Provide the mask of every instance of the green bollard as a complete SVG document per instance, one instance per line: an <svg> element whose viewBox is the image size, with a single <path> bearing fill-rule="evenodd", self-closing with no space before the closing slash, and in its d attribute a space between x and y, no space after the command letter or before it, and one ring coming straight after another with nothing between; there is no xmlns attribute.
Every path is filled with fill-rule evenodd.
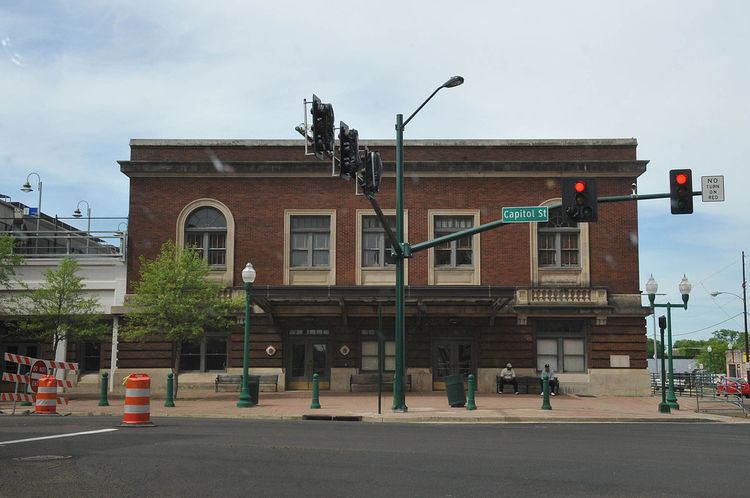
<svg viewBox="0 0 750 498"><path fill-rule="evenodd" d="M468 410L476 410L477 408L475 401L475 377L473 374L469 374L468 379L468 398L466 408Z"/></svg>
<svg viewBox="0 0 750 498"><path fill-rule="evenodd" d="M101 376L100 391L100 398L97 406L109 406L107 395L108 395L108 378L109 374L107 372L103 372Z"/></svg>
<svg viewBox="0 0 750 498"><path fill-rule="evenodd" d="M546 372L543 377L543 403L541 409L544 410L553 410L550 403L550 399L549 380L547 373Z"/></svg>
<svg viewBox="0 0 750 498"><path fill-rule="evenodd" d="M166 407L175 407L174 398L174 373L169 373L167 377L166 395L166 399L164 405Z"/></svg>
<svg viewBox="0 0 750 498"><path fill-rule="evenodd" d="M321 406L319 402L319 375L315 372L312 379L312 402L310 408L313 409L321 409Z"/></svg>

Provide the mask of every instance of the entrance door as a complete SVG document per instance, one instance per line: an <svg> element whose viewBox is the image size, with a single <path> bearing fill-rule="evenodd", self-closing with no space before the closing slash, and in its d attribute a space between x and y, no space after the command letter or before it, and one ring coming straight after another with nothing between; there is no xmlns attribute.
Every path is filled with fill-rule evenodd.
<svg viewBox="0 0 750 498"><path fill-rule="evenodd" d="M475 364L475 348L471 340L440 340L433 342L433 390L445 390L445 384L444 377L451 375L463 375L466 383L469 374L474 370Z"/></svg>
<svg viewBox="0 0 750 498"><path fill-rule="evenodd" d="M319 389L327 391L330 387L330 348L328 343L319 339L310 339L292 338L289 342L287 361L287 369L286 390L312 390L312 377L316 372L319 376Z"/></svg>

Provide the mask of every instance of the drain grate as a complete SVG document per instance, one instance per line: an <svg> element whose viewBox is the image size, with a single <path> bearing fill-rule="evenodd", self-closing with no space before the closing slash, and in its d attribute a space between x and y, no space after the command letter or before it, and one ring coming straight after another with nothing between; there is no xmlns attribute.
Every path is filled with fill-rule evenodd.
<svg viewBox="0 0 750 498"><path fill-rule="evenodd" d="M328 415L303 415L302 420L329 421L342 421L359 422L362 420L362 416L350 416Z"/></svg>

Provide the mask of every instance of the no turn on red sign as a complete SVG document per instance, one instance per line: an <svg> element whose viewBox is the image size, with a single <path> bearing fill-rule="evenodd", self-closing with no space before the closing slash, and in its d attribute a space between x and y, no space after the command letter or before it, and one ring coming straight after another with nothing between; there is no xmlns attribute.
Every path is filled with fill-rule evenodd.
<svg viewBox="0 0 750 498"><path fill-rule="evenodd" d="M724 175L718 175L714 176L701 176L702 198L702 202L722 202L725 200L724 189Z"/></svg>

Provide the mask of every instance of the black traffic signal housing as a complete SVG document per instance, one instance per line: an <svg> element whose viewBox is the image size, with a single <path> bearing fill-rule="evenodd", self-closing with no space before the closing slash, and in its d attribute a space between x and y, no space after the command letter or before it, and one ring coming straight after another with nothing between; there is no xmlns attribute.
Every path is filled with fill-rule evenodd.
<svg viewBox="0 0 750 498"><path fill-rule="evenodd" d="M671 214L693 214L692 170L688 169L678 169L676 170L670 170L669 174L670 188Z"/></svg>
<svg viewBox="0 0 750 498"><path fill-rule="evenodd" d="M313 149L315 156L319 159L324 159L326 153L332 153L334 149L334 114L332 105L322 103L318 97L313 94L313 101L311 110L312 116Z"/></svg>
<svg viewBox="0 0 750 498"><path fill-rule="evenodd" d="M364 166L361 184L363 190L367 193L373 193L378 192L383 170L382 158L378 152L367 151L365 155Z"/></svg>
<svg viewBox="0 0 750 498"><path fill-rule="evenodd" d="M361 168L362 163L358 148L358 131L349 127L342 121L339 128L339 139L340 143L339 147L340 153L340 177L347 179L356 178L357 174Z"/></svg>
<svg viewBox="0 0 750 498"><path fill-rule="evenodd" d="M597 197L597 187L596 180L588 178L580 178L576 179L567 179L562 181L562 209L564 218L568 221L577 222L593 222L597 221L598 210Z"/></svg>

